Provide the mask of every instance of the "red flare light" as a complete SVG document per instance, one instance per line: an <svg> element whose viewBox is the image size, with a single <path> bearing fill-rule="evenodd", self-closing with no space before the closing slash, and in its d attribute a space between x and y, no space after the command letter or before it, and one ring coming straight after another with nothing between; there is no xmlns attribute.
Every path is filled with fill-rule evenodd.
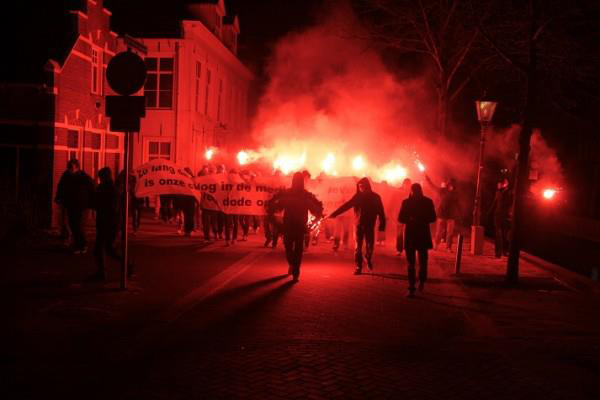
<svg viewBox="0 0 600 400"><path fill-rule="evenodd" d="M556 189L548 188L543 190L542 194L545 199L549 200L553 199L556 195L557 194L557 190Z"/></svg>

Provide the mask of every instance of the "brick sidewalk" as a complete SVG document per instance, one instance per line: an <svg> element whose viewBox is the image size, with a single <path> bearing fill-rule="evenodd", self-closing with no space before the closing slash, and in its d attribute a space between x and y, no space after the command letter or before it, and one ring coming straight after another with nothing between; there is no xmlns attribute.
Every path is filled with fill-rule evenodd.
<svg viewBox="0 0 600 400"><path fill-rule="evenodd" d="M201 246L196 238L176 237L172 227L145 220L143 230L132 242L132 253L143 266L127 292L116 291L119 273L115 268L107 285L85 285L79 280L94 269L88 260L43 250L20 256L10 264L28 271L4 284L2 303L8 316L14 316L15 337L2 342L15 344L4 350L3 378L26 397L153 398L389 398L403 395L421 398L597 398L600 393L597 383L600 360L600 321L596 321L599 297L569 289L553 273L523 261L519 286L504 285L505 261L489 257L464 256L461 276L454 276L454 254L435 251L431 254L431 278L424 294L416 299L406 299L406 264L389 249L376 248L375 273L352 276L352 252L332 253L328 243L310 248L305 257L300 284L290 285L282 250L262 249L259 235L228 249L222 243ZM8 306L18 299L17 314Z"/></svg>

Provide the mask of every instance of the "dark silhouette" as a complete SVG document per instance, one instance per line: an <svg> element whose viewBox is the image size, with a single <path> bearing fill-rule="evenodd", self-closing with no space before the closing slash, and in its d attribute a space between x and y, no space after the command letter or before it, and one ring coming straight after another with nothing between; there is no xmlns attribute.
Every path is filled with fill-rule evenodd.
<svg viewBox="0 0 600 400"><path fill-rule="evenodd" d="M420 184L416 183L411 186L411 193L409 197L403 201L398 218L399 223L405 224L405 248L408 265L409 289L408 297L413 297L415 292L416 280L416 272L415 270L416 258L417 251L419 255L419 291L423 291L427 276L428 250L433 247L430 229L430 224L436 221L436 214L433 202L430 198L424 196L422 192L422 188Z"/></svg>
<svg viewBox="0 0 600 400"><path fill-rule="evenodd" d="M356 194L348 201L331 214L330 217L333 218L354 207L356 230L356 244L355 259L356 267L355 274L361 274L363 261L362 250L363 241L366 241L366 252L365 256L369 270L373 270L372 255L373 255L375 235L375 224L378 217L379 219L379 231L384 232L386 223L383 204L379 195L372 191L369 180L365 177L358 181Z"/></svg>
<svg viewBox="0 0 600 400"><path fill-rule="evenodd" d="M95 191L94 200L94 207L96 211L96 242L94 252L98 268L96 274L92 276L92 280L105 280L105 270L104 259L105 253L114 259L120 261L121 259L116 253L114 247L114 242L117 235L119 224L118 193L112 178L111 168L105 167L98 171L98 175L100 182Z"/></svg>
<svg viewBox="0 0 600 400"><path fill-rule="evenodd" d="M87 252L87 242L84 231L84 225L86 218L86 212L90 208L92 196L94 191L94 185L90 176L80 169L79 161L75 159L71 159L67 164L67 173L63 174L58 184L55 202L65 207L67 214L69 226L73 236L73 249L75 254L81 254Z"/></svg>
<svg viewBox="0 0 600 400"><path fill-rule="evenodd" d="M443 236L445 241L446 250L451 251L454 234L455 222L458 217L458 199L455 187L455 183L454 179L449 179L446 181L442 182L440 186L435 185L431 180L428 175L425 175L426 180L430 186L435 189L439 196L439 202L437 210L438 222L437 222L435 238L435 248L437 248Z"/></svg>
<svg viewBox="0 0 600 400"><path fill-rule="evenodd" d="M495 254L496 258L500 258L504 255L508 255L509 244L508 239L508 233L510 226L510 221L509 216L512 203L512 197L510 192L509 183L507 178L503 178L497 185L497 189L495 195L490 211L493 216L495 239Z"/></svg>
<svg viewBox="0 0 600 400"><path fill-rule="evenodd" d="M288 273L293 274L293 281L297 282L299 278L305 236L307 232L308 211L318 218L322 218L323 208L322 203L311 193L304 189L304 177L302 173L295 173L292 179L292 185L290 189L284 190L274 195L270 202L270 210L272 213L283 210L284 214L283 219L283 228L284 242L289 268Z"/></svg>

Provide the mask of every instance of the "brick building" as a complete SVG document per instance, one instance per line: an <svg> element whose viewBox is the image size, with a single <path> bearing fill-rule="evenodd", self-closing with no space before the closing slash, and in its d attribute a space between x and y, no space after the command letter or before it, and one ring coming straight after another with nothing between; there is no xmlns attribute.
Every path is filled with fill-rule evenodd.
<svg viewBox="0 0 600 400"><path fill-rule="evenodd" d="M41 3L34 13L25 2L12 2L5 11L10 15L17 6L21 17L37 28L32 34L18 36L21 40L9 54L20 54L0 78L0 215L25 217L31 225L46 226L56 225L56 211L53 199L58 181L70 158L79 158L83 170L95 178L99 169L107 165L116 173L123 165L123 134L111 132L105 114L105 97L112 94L105 78L106 65L115 54L128 48L132 38L121 38L111 30L111 12L105 8L103 0L64 1L68 7L79 6L68 12L55 0ZM145 88L147 116L142 122L141 133L132 137L134 166L157 157L167 158L196 170L201 162L198 156L206 146L224 146L247 129L247 92L252 75L236 57L238 28L237 18L226 17L223 0L191 5L187 10L188 19L172 19L177 28L172 34L150 38L138 34L140 47L147 46L148 79ZM144 23L140 18L131 23Z"/></svg>
<svg viewBox="0 0 600 400"><path fill-rule="evenodd" d="M40 36L28 36L34 45L29 51L38 51L46 60L40 58L30 65L16 65L27 70L2 79L8 80L0 83L0 130L2 134L0 142L4 188L2 202L7 204L33 201L27 208L36 209L36 220L43 226L51 225L54 205L52 201L58 181L66 166L68 159L77 158L86 172L94 178L100 167L109 166L116 172L122 166L122 136L109 131L105 113L105 95L111 94L105 79L106 64L123 46L110 28L111 13L103 5L103 0L84 0L70 4L79 8L69 11L60 8L60 4L51 2L41 12L46 21L37 20L41 26L45 22L49 30L40 32ZM54 44L47 53L43 51L44 39L42 35L48 35Z"/></svg>

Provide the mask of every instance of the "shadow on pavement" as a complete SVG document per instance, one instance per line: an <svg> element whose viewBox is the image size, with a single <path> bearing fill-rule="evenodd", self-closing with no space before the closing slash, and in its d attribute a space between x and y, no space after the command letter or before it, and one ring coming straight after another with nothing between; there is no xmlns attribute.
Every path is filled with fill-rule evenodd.
<svg viewBox="0 0 600 400"><path fill-rule="evenodd" d="M247 284L223 290L199 303L195 308L200 307L204 307L209 304L214 305L218 303L230 300L244 295L257 289L288 277L288 274L284 274L260 280Z"/></svg>
<svg viewBox="0 0 600 400"><path fill-rule="evenodd" d="M204 334L210 336L215 340L228 342L232 336L245 334L244 329L239 329L241 325L248 321L256 318L261 314L278 305L286 293L296 284L291 281L286 281L280 285L264 293L240 307L238 307L232 312L225 315L207 326ZM283 277L275 277L280 280Z"/></svg>

